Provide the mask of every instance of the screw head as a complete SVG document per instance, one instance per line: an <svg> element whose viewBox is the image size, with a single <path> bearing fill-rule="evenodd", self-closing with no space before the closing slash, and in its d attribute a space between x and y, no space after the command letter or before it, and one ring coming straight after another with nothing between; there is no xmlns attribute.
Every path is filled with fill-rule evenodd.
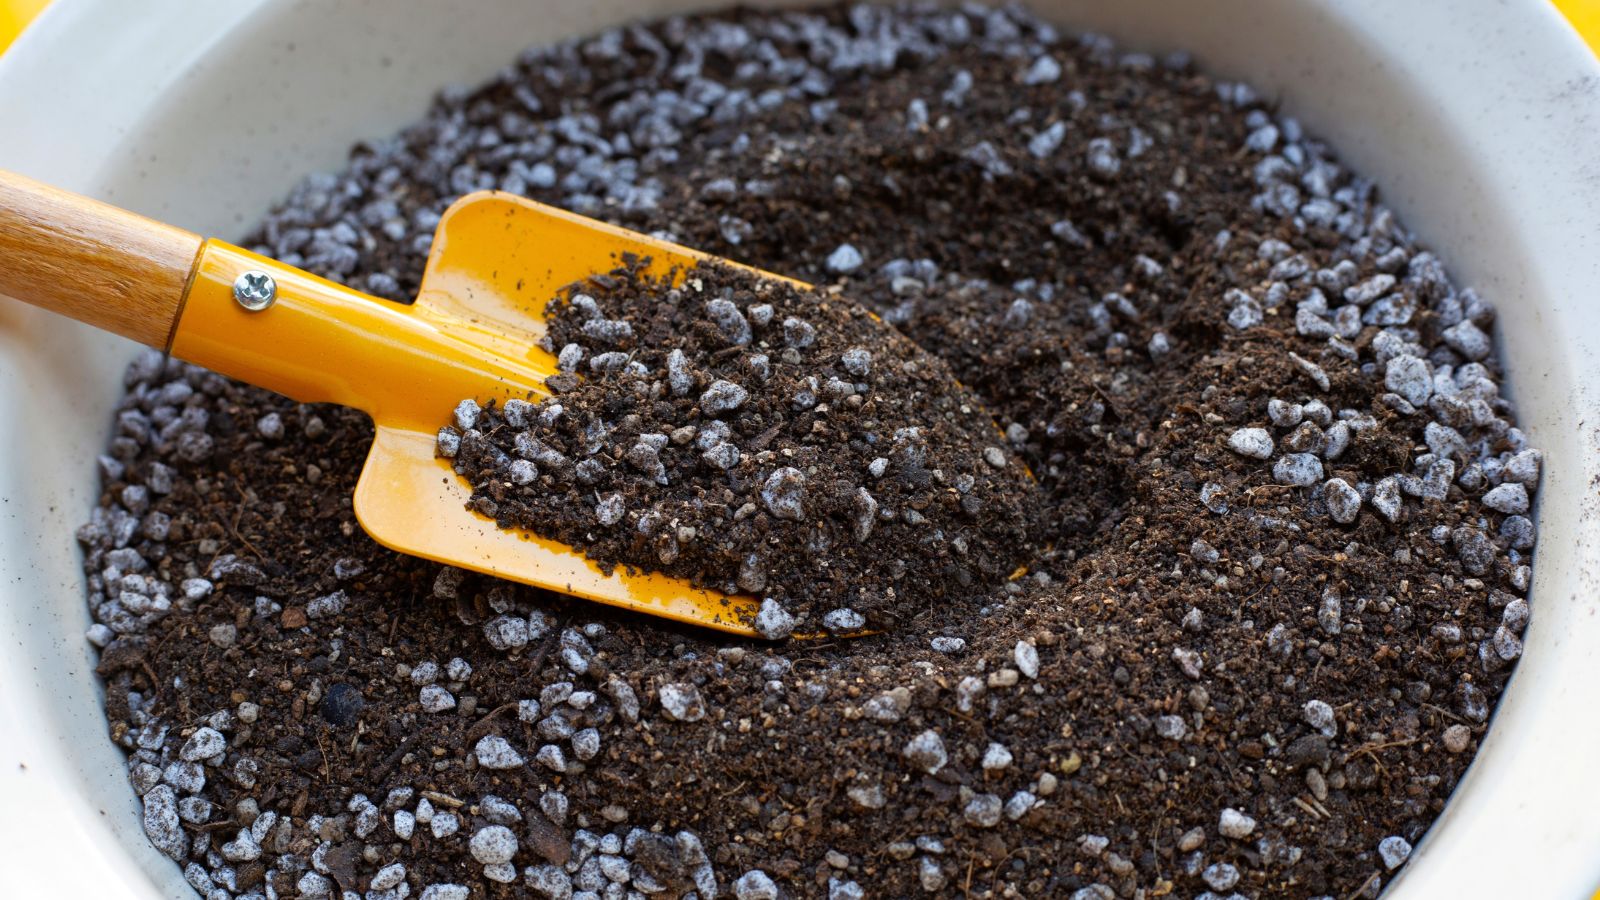
<svg viewBox="0 0 1600 900"><path fill-rule="evenodd" d="M250 270L239 275L233 285L233 298L248 311L261 311L269 307L275 302L277 290L275 280L268 273L257 270Z"/></svg>

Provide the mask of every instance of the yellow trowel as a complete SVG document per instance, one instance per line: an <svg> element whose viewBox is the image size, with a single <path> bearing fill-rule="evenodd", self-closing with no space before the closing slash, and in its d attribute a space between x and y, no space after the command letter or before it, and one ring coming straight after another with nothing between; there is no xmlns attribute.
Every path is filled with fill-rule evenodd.
<svg viewBox="0 0 1600 900"><path fill-rule="evenodd" d="M435 451L437 431L460 400L544 399L544 379L557 373L555 358L540 348L545 304L564 287L615 267L621 253L650 260L649 274L664 275L712 257L511 195L489 191L463 197L445 212L437 228L418 297L410 305L372 297L266 257L0 171L0 293L117 333L212 370L307 403L331 402L360 409L372 417L376 434L353 497L356 517L374 540L396 551L669 619L751 636L757 600L703 590L682 579L618 569L608 576L573 547L500 527L465 507L471 489Z"/></svg>

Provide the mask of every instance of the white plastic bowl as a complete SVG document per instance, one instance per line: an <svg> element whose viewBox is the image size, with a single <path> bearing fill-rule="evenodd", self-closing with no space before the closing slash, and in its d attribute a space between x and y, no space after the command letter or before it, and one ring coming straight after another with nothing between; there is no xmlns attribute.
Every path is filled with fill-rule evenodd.
<svg viewBox="0 0 1600 900"><path fill-rule="evenodd" d="M1375 179L1404 220L1437 248L1459 278L1501 306L1501 339L1522 426L1548 455L1526 652L1480 753L1453 800L1392 890L1391 897L1584 897L1600 885L1600 769L1593 757L1600 740L1600 533L1594 486L1600 482L1600 318L1600 66L1545 0L1212 0L1208 2L1057 0L1036 5L1068 28L1102 30L1130 47L1191 50L1213 72L1247 79L1332 141L1346 160ZM61 0L0 61L0 165L202 231L233 238L302 174L337 165L353 140L386 134L420 115L436 87L484 79L526 44L553 41L625 20L707 5L683 0L476 0L468 5L422 0L235 0L230 2ZM121 756L105 736L73 531L96 499L94 466L133 345L5 301L0 311L0 775L0 896L193 897L174 866L146 844Z"/></svg>

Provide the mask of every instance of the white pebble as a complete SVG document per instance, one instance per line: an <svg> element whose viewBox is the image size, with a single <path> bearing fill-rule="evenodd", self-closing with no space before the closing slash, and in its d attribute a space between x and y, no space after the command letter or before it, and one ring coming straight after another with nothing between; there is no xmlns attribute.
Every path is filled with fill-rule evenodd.
<svg viewBox="0 0 1600 900"><path fill-rule="evenodd" d="M760 635L770 640L777 640L787 637L795 628L795 619L778 601L769 598L762 600L752 625Z"/></svg>
<svg viewBox="0 0 1600 900"><path fill-rule="evenodd" d="M1385 372L1385 386L1414 406L1420 407L1425 404L1432 393L1433 386L1431 369L1425 361L1412 355L1400 355L1389 360Z"/></svg>
<svg viewBox="0 0 1600 900"><path fill-rule="evenodd" d="M180 585L180 589L186 599L193 601L202 599L213 591L214 587L211 581L203 578L190 578L184 580Z"/></svg>
<svg viewBox="0 0 1600 900"><path fill-rule="evenodd" d="M181 759L190 762L202 762L224 753L227 743L226 738L218 731L209 727L201 727L186 741L179 754Z"/></svg>
<svg viewBox="0 0 1600 900"><path fill-rule="evenodd" d="M249 862L258 859L263 849L247 827L239 830L235 839L222 845L220 849L221 856L231 862Z"/></svg>
<svg viewBox="0 0 1600 900"><path fill-rule="evenodd" d="M437 663L430 661L424 661L411 668L410 679L414 685L425 685L434 683L439 678L440 672Z"/></svg>
<svg viewBox="0 0 1600 900"><path fill-rule="evenodd" d="M1052 57L1048 55L1040 55L1022 75L1022 83L1028 85L1035 85L1053 83L1059 80L1062 73L1062 69L1059 63Z"/></svg>
<svg viewBox="0 0 1600 900"><path fill-rule="evenodd" d="M1345 289L1344 295L1345 301L1361 306L1366 305L1389 291L1396 282L1395 276L1387 274L1378 274L1361 283Z"/></svg>
<svg viewBox="0 0 1600 900"><path fill-rule="evenodd" d="M571 876L561 868L551 865L541 865L524 869L523 876L529 887L551 900L568 900L573 896Z"/></svg>
<svg viewBox="0 0 1600 900"><path fill-rule="evenodd" d="M537 468L531 461L523 459L516 459L511 462L507 470L511 483L521 486L525 486L534 482L538 476Z"/></svg>
<svg viewBox="0 0 1600 900"><path fill-rule="evenodd" d="M1337 727L1333 707L1321 700L1314 699L1304 704L1302 712L1306 723L1317 730L1325 737L1334 737L1337 733Z"/></svg>
<svg viewBox="0 0 1600 900"><path fill-rule="evenodd" d="M1481 360L1488 356L1492 348L1492 343L1489 337L1470 320L1466 320L1444 330L1442 336L1446 344L1466 358L1473 361Z"/></svg>
<svg viewBox="0 0 1600 900"><path fill-rule="evenodd" d="M1121 163L1116 146L1111 139L1104 137L1096 137L1088 143L1086 151L1087 163L1091 172L1100 179L1107 180L1115 178L1120 173Z"/></svg>
<svg viewBox="0 0 1600 900"><path fill-rule="evenodd" d="M447 690L439 685L430 684L422 687L419 693L419 703L423 711L430 713L439 713L448 711L455 708L457 704L455 697Z"/></svg>
<svg viewBox="0 0 1600 900"><path fill-rule="evenodd" d="M598 730L590 727L579 731L572 736L570 741L574 754L578 759L586 761L594 758L598 753L601 747L601 739Z"/></svg>
<svg viewBox="0 0 1600 900"><path fill-rule="evenodd" d="M998 824L1002 816L1004 805L1002 800L997 795L985 793L974 796L968 803L963 811L963 817L967 823L979 828L991 828Z"/></svg>
<svg viewBox="0 0 1600 900"><path fill-rule="evenodd" d="M488 880L504 884L513 883L517 877L517 871L514 865L507 863L486 864L482 869L483 875Z"/></svg>
<svg viewBox="0 0 1600 900"><path fill-rule="evenodd" d="M1229 890L1235 886L1240 879L1240 873L1234 865L1227 863L1216 863L1206 868L1202 874L1202 879L1214 890L1219 892Z"/></svg>
<svg viewBox="0 0 1600 900"><path fill-rule="evenodd" d="M1324 499L1329 509L1330 515L1337 523L1348 524L1355 521L1362 503L1360 493L1342 478L1331 478L1324 484Z"/></svg>
<svg viewBox="0 0 1600 900"><path fill-rule="evenodd" d="M197 794L203 789L206 780L205 771L199 763L182 761L174 761L165 768L163 775L163 780L184 793Z"/></svg>
<svg viewBox="0 0 1600 900"><path fill-rule="evenodd" d="M525 428L530 424L532 412L534 408L532 404L525 400L513 398L506 401L502 406L501 411L508 425L514 428Z"/></svg>
<svg viewBox="0 0 1600 900"><path fill-rule="evenodd" d="M1013 650L1013 658L1020 672L1025 676L1031 679L1037 678L1040 664L1039 656L1035 646L1025 641L1018 641Z"/></svg>
<svg viewBox="0 0 1600 900"><path fill-rule="evenodd" d="M474 859L482 864L487 865L509 862L518 850L518 839L510 829L500 825L491 825L477 831L469 840L469 849Z"/></svg>
<svg viewBox="0 0 1600 900"><path fill-rule="evenodd" d="M1535 486L1539 479L1542 460L1542 452L1536 449L1528 449L1520 452L1511 457L1505 464L1502 474L1505 480L1519 482L1530 487Z"/></svg>
<svg viewBox="0 0 1600 900"><path fill-rule="evenodd" d="M1277 427L1290 428L1300 423L1304 417L1304 410L1301 405L1287 402L1274 398L1268 401L1267 409L1269 418Z"/></svg>
<svg viewBox="0 0 1600 900"><path fill-rule="evenodd" d="M846 243L837 247L829 256L826 261L826 267L828 271L837 274L848 274L860 268L864 261L862 254L852 244Z"/></svg>
<svg viewBox="0 0 1600 900"><path fill-rule="evenodd" d="M480 766L490 769L501 770L512 769L524 765L525 761L524 757L514 749L506 739L497 735L489 735L480 739L475 746L474 753Z"/></svg>
<svg viewBox="0 0 1600 900"><path fill-rule="evenodd" d="M1398 520L1402 506L1402 499L1398 480L1391 475L1379 481L1374 488L1372 502L1373 507L1389 521L1394 522Z"/></svg>
<svg viewBox="0 0 1600 900"><path fill-rule="evenodd" d="M865 616L853 609L842 608L833 610L824 615L822 621L824 626L830 633L839 634L848 634L862 629L866 623Z"/></svg>
<svg viewBox="0 0 1600 900"><path fill-rule="evenodd" d="M1293 453L1285 455L1275 462L1273 472L1275 481L1281 484L1302 487L1308 487L1323 479L1324 473L1321 461L1316 455L1309 453Z"/></svg>
<svg viewBox="0 0 1600 900"><path fill-rule="evenodd" d="M1000 771L1005 769L1013 763L1013 754L1003 745L992 741L987 747L981 760L981 767L986 771Z"/></svg>
<svg viewBox="0 0 1600 900"><path fill-rule="evenodd" d="M1028 790L1018 790L1006 803L1004 809L1007 820L1016 821L1043 802L1037 796ZM1055 777L1049 773L1044 773L1040 780Z"/></svg>
<svg viewBox="0 0 1600 900"><path fill-rule="evenodd" d="M1510 515L1526 513L1529 508L1529 499L1525 486L1519 482L1506 482L1485 493L1482 498L1483 505L1499 512Z"/></svg>
<svg viewBox="0 0 1600 900"><path fill-rule="evenodd" d="M341 590L315 599L307 603L305 610L307 617L311 619L320 619L339 615L344 610L347 600L345 592Z"/></svg>
<svg viewBox="0 0 1600 900"><path fill-rule="evenodd" d="M698 721L705 717L705 707L699 691L695 685L687 683L667 683L660 688L659 697L663 709L669 718L677 721L690 722Z"/></svg>
<svg viewBox="0 0 1600 900"><path fill-rule="evenodd" d="M1381 840L1378 846L1378 852L1387 869L1394 870L1406 862L1412 851L1412 845L1402 837L1394 834Z"/></svg>
<svg viewBox="0 0 1600 900"><path fill-rule="evenodd" d="M1037 159L1046 159L1054 155L1067 135L1067 124L1062 121L1056 121L1033 136L1028 142L1029 153Z"/></svg>
<svg viewBox="0 0 1600 900"><path fill-rule="evenodd" d="M1331 461L1339 458L1349 446L1352 436L1350 426L1345 422L1341 421L1335 423L1326 430L1324 447L1322 453L1325 458Z"/></svg>
<svg viewBox="0 0 1600 900"><path fill-rule="evenodd" d="M1228 446L1235 452L1246 457L1263 460L1270 458L1274 449L1274 440L1266 428L1248 427L1235 430L1228 439Z"/></svg>
<svg viewBox="0 0 1600 900"><path fill-rule="evenodd" d="M1219 831L1223 836L1239 840L1245 840L1253 832L1256 826L1256 820L1234 808L1224 808L1221 813L1219 819Z"/></svg>
<svg viewBox="0 0 1600 900"><path fill-rule="evenodd" d="M181 861L187 854L188 840L182 828L177 810L177 798L172 788L166 785L157 785L144 795L143 824L146 834L157 848L174 859Z"/></svg>
<svg viewBox="0 0 1600 900"><path fill-rule="evenodd" d="M729 381L720 379L713 382L701 396L699 401L702 411L713 416L732 411L740 407L748 399L748 393L742 386Z"/></svg>
<svg viewBox="0 0 1600 900"><path fill-rule="evenodd" d="M763 871L758 869L754 869L744 873L734 882L733 889L736 900L776 900L779 896L778 888L771 878Z"/></svg>
<svg viewBox="0 0 1600 900"><path fill-rule="evenodd" d="M486 640L494 649L502 651L517 649L526 646L529 641L528 622L519 616L503 615L488 620L482 628Z"/></svg>
<svg viewBox="0 0 1600 900"><path fill-rule="evenodd" d="M296 882L296 889L303 898L321 898L330 896L333 886L333 882L325 876L314 871L305 871ZM212 894L191 882L192 886L196 887L197 893L205 894L209 900ZM225 893L216 896L232 896Z"/></svg>
<svg viewBox="0 0 1600 900"><path fill-rule="evenodd" d="M398 886L405 878L406 870L403 864L396 862L381 868L372 878L369 885L370 889L376 891L383 891Z"/></svg>
<svg viewBox="0 0 1600 900"><path fill-rule="evenodd" d="M447 837L456 833L460 827L460 818L456 813L448 811L435 811L429 823L431 833L436 839Z"/></svg>
<svg viewBox="0 0 1600 900"><path fill-rule="evenodd" d="M842 366L852 375L859 377L864 377L870 373L873 357L870 351L859 347L852 347L842 354L840 360Z"/></svg>
<svg viewBox="0 0 1600 900"><path fill-rule="evenodd" d="M936 732L930 729L924 731L913 738L902 748L902 756L917 769L927 774L935 774L947 764L948 758L942 737Z"/></svg>
<svg viewBox="0 0 1600 900"><path fill-rule="evenodd" d="M774 471L766 480L761 491L761 497L768 511L777 518L799 521L804 519L804 502L806 483L805 475L793 467L783 467Z"/></svg>
<svg viewBox="0 0 1600 900"><path fill-rule="evenodd" d="M611 493L600 498L595 507L596 520L603 526L612 526L621 521L625 513L625 504L621 493Z"/></svg>
<svg viewBox="0 0 1600 900"><path fill-rule="evenodd" d="M280 415L274 411L259 418L256 423L256 428L259 435L270 440L280 439L284 434L284 427Z"/></svg>

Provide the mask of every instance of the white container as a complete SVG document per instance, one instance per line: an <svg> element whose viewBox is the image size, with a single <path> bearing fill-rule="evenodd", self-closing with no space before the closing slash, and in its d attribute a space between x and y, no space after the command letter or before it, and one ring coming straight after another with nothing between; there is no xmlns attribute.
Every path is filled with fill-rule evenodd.
<svg viewBox="0 0 1600 900"><path fill-rule="evenodd" d="M1333 143L1345 161L1378 180L1389 203L1439 251L1457 277L1500 305L1500 337L1522 426L1547 455L1528 645L1486 742L1455 796L1389 897L1586 897L1600 885L1600 768L1593 755L1600 742L1600 520L1595 489L1600 467L1600 66L1546 0L1216 0L1197 2L1060 0L1035 4L1063 26L1104 31L1130 47L1191 50L1209 71L1248 80ZM424 0L234 0L227 2L59 0L0 62L0 165L204 232L235 238L303 173L337 166L353 140L387 134L420 115L436 87L484 79L527 44L553 41L625 20L703 5L682 0L479 0L465 5ZM0 747L0 897L193 897L174 866L146 844L120 752L106 739L73 532L95 501L94 465L133 345L10 302L0 302Z"/></svg>

